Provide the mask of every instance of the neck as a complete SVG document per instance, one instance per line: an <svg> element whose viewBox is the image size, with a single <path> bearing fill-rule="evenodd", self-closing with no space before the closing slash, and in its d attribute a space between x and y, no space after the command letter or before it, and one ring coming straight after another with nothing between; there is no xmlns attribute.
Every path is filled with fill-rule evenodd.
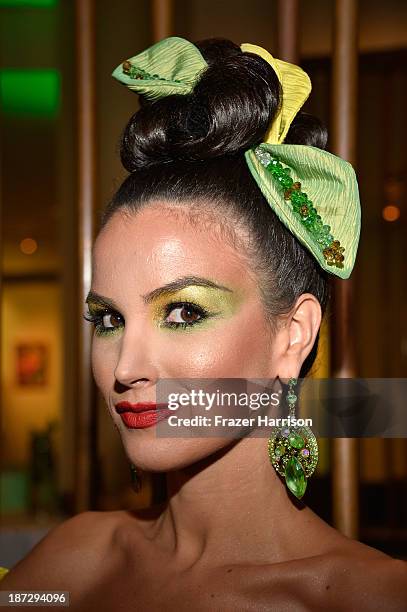
<svg viewBox="0 0 407 612"><path fill-rule="evenodd" d="M159 529L160 542L186 563L192 564L204 558L210 559L216 551L216 559L221 555L226 563L242 559L242 551L247 562L260 563L271 558L276 561L301 557L301 542L304 538L305 523L309 523L315 515L301 503L295 503L288 494L285 487L268 460L267 441L263 438L243 438L200 462L181 470L167 474L169 502L160 520Z"/></svg>

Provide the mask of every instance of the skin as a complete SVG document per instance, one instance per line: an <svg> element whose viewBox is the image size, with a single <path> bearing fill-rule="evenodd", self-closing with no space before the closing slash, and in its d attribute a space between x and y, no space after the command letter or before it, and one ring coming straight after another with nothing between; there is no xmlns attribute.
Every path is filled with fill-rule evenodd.
<svg viewBox="0 0 407 612"><path fill-rule="evenodd" d="M244 252L228 241L215 225L210 229L179 222L177 215L163 213L164 202L154 202L131 217L117 212L98 236L93 253L92 297L88 305L93 315L107 299L115 307L102 324L116 328L111 335L94 335L92 358L93 373L129 460L145 471L167 471L169 504L146 512L84 512L56 527L3 581L2 589L62 589L71 591L71 610L98 610L103 600L104 610L354 610L405 610L407 565L339 534L302 503L294 503L268 460L266 438L244 438L237 441L221 438L168 439L155 437L155 427L128 431L113 408L118 401L155 401L156 382L163 378L297 378L302 364L312 347L322 319L319 302L310 294L301 295L291 309L272 329L263 307L256 278ZM181 320L180 309L168 311L168 304L186 300L202 307L212 315L194 327L173 329L167 323ZM184 277L194 277L194 284L183 288L162 289ZM224 288L203 286L203 279Z"/></svg>

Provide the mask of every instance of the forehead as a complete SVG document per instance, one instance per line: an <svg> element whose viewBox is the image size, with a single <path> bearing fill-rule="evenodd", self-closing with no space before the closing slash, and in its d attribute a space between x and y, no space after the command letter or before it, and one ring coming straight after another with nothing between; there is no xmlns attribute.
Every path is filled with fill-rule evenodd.
<svg viewBox="0 0 407 612"><path fill-rule="evenodd" d="M231 232L211 217L204 214L192 223L182 212L156 206L147 206L136 213L116 212L97 237L93 251L93 277L92 286L95 291L107 292L116 286L130 281L132 285L137 284L142 292L148 291L184 275L204 276L210 279L242 285L254 281L251 267L240 241L234 243L231 239Z"/></svg>

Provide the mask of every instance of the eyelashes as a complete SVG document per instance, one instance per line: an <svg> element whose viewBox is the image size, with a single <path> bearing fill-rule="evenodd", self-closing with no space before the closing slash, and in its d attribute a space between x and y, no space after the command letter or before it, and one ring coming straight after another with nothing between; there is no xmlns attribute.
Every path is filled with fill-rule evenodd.
<svg viewBox="0 0 407 612"><path fill-rule="evenodd" d="M160 327L175 329L186 329L200 324L205 320L216 315L208 312L206 309L191 302L173 302L166 305L163 320L158 323ZM96 310L90 309L83 316L84 319L93 324L96 335L101 336L112 335L124 327L125 323L124 317L117 312L108 308L104 308ZM172 319L167 320L171 315Z"/></svg>
<svg viewBox="0 0 407 612"><path fill-rule="evenodd" d="M95 329L96 335L102 336L111 334L124 327L124 318L118 313L114 311L107 308L103 308L95 311L90 310L82 316L88 322L92 323ZM110 317L115 319L117 324L108 326L105 321Z"/></svg>

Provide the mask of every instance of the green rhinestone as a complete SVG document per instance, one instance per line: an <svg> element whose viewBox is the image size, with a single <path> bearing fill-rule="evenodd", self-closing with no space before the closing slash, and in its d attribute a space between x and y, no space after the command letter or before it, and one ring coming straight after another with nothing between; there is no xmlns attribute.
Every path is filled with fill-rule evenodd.
<svg viewBox="0 0 407 612"><path fill-rule="evenodd" d="M307 200L307 196L301 192L297 191L296 191L292 193L291 198L292 202L296 203L300 203L302 204L306 202Z"/></svg>
<svg viewBox="0 0 407 612"><path fill-rule="evenodd" d="M285 448L281 443L276 449L275 451L275 455L278 457L280 457L285 454Z"/></svg>
<svg viewBox="0 0 407 612"><path fill-rule="evenodd" d="M303 438L298 434L294 432L291 432L288 439L289 443L293 448L297 449L301 449L304 447L305 443Z"/></svg>
<svg viewBox="0 0 407 612"><path fill-rule="evenodd" d="M304 495L306 489L307 483L304 471L299 461L295 457L291 457L287 463L285 470L285 478L287 486L292 493L299 499Z"/></svg>
<svg viewBox="0 0 407 612"><path fill-rule="evenodd" d="M279 174L281 173L283 169L282 165L278 162L274 160L272 160L266 167L266 169L272 173L274 175Z"/></svg>
<svg viewBox="0 0 407 612"><path fill-rule="evenodd" d="M294 404L297 400L297 396L295 394L291 393L290 393L288 394L287 395L287 399L288 403Z"/></svg>
<svg viewBox="0 0 407 612"><path fill-rule="evenodd" d="M278 177L278 179L283 188L286 189L290 188L293 184L293 179L289 176L285 175L287 176L284 176Z"/></svg>
<svg viewBox="0 0 407 612"><path fill-rule="evenodd" d="M272 174L276 177L285 176L284 174L284 170L282 166L275 165L274 167L273 165Z"/></svg>

